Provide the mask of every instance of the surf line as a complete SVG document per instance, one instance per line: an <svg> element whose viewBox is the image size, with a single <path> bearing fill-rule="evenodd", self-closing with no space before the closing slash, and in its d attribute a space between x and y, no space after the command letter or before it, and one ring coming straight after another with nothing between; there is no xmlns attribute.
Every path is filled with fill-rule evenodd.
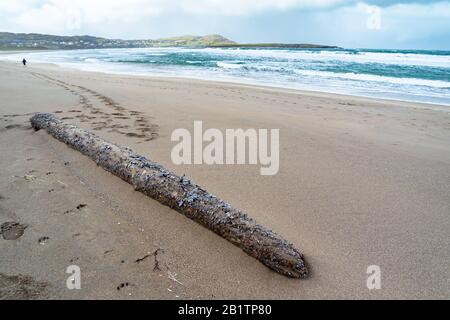
<svg viewBox="0 0 450 320"><path fill-rule="evenodd" d="M152 198L184 215L217 234L240 248L246 253L273 270L283 275L294 278L306 278L309 272L301 253L290 243L269 229L259 224L245 213L239 210L192 182L184 176L178 176L156 163L126 147L116 145L98 137L91 132L62 121L52 114L48 113L38 113L30 119L31 124L35 131L43 129L55 138L95 161L97 165L117 176L132 185L134 189Z"/></svg>

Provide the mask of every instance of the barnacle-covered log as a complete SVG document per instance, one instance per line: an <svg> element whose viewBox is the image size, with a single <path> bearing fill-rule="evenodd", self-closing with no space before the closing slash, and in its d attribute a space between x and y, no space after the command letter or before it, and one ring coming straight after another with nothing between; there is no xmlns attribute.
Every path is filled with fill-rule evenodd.
<svg viewBox="0 0 450 320"><path fill-rule="evenodd" d="M127 147L122 147L106 141L87 131L61 121L52 114L46 113L40 113L33 116L30 121L35 130L44 129L54 137L94 160L98 165L129 183L137 190L184 215L216 233L241 248L244 252L257 259L265 265L281 274L295 278L303 278L307 276L308 272L301 253L291 244L267 228L258 224L244 213L232 207L227 203L194 184L184 176L180 177L172 173L160 165L137 154Z"/></svg>

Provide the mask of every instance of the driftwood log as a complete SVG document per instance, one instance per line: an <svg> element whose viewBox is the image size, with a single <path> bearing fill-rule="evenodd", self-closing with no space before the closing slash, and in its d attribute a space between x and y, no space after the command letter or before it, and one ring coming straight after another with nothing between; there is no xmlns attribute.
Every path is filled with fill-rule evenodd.
<svg viewBox="0 0 450 320"><path fill-rule="evenodd" d="M257 259L268 267L285 276L296 278L304 278L309 274L301 253L291 244L267 228L258 224L244 213L232 207L227 203L194 184L184 176L180 177L172 173L160 165L137 154L127 147L122 147L106 141L87 131L61 121L52 114L46 113L35 114L30 120L32 126L35 130L44 129L52 136L92 159L101 167L129 183L137 190L184 215L216 233L242 249L247 254Z"/></svg>

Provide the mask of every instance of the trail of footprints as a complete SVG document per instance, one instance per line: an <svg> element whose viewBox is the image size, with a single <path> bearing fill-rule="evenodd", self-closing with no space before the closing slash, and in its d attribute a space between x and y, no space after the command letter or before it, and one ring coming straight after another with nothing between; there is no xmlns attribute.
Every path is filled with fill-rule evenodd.
<svg viewBox="0 0 450 320"><path fill-rule="evenodd" d="M58 85L73 94L79 97L79 108L72 109L67 112L57 111L55 112L62 114L61 119L63 120L76 119L81 122L86 122L91 124L93 130L106 130L124 135L149 141L156 139L158 135L159 126L151 122L149 117L138 111L128 110L112 99L95 91L79 85L72 84L37 73L33 73L33 75L50 83ZM101 108L97 107L99 104L107 108Z"/></svg>

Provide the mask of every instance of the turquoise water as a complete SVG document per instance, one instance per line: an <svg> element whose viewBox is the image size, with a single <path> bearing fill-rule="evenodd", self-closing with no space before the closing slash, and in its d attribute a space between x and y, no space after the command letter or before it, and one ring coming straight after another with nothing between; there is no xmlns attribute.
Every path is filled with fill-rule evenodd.
<svg viewBox="0 0 450 320"><path fill-rule="evenodd" d="M236 48L224 49L220 48L192 49L168 48L148 48L144 49L102 49L30 53L27 57L29 61L48 62L86 70L131 74L188 77L203 79L258 84L297 89L310 90L382 98L450 105L450 51L388 50L324 49L276 49ZM19 56L9 56L13 59L19 59Z"/></svg>

